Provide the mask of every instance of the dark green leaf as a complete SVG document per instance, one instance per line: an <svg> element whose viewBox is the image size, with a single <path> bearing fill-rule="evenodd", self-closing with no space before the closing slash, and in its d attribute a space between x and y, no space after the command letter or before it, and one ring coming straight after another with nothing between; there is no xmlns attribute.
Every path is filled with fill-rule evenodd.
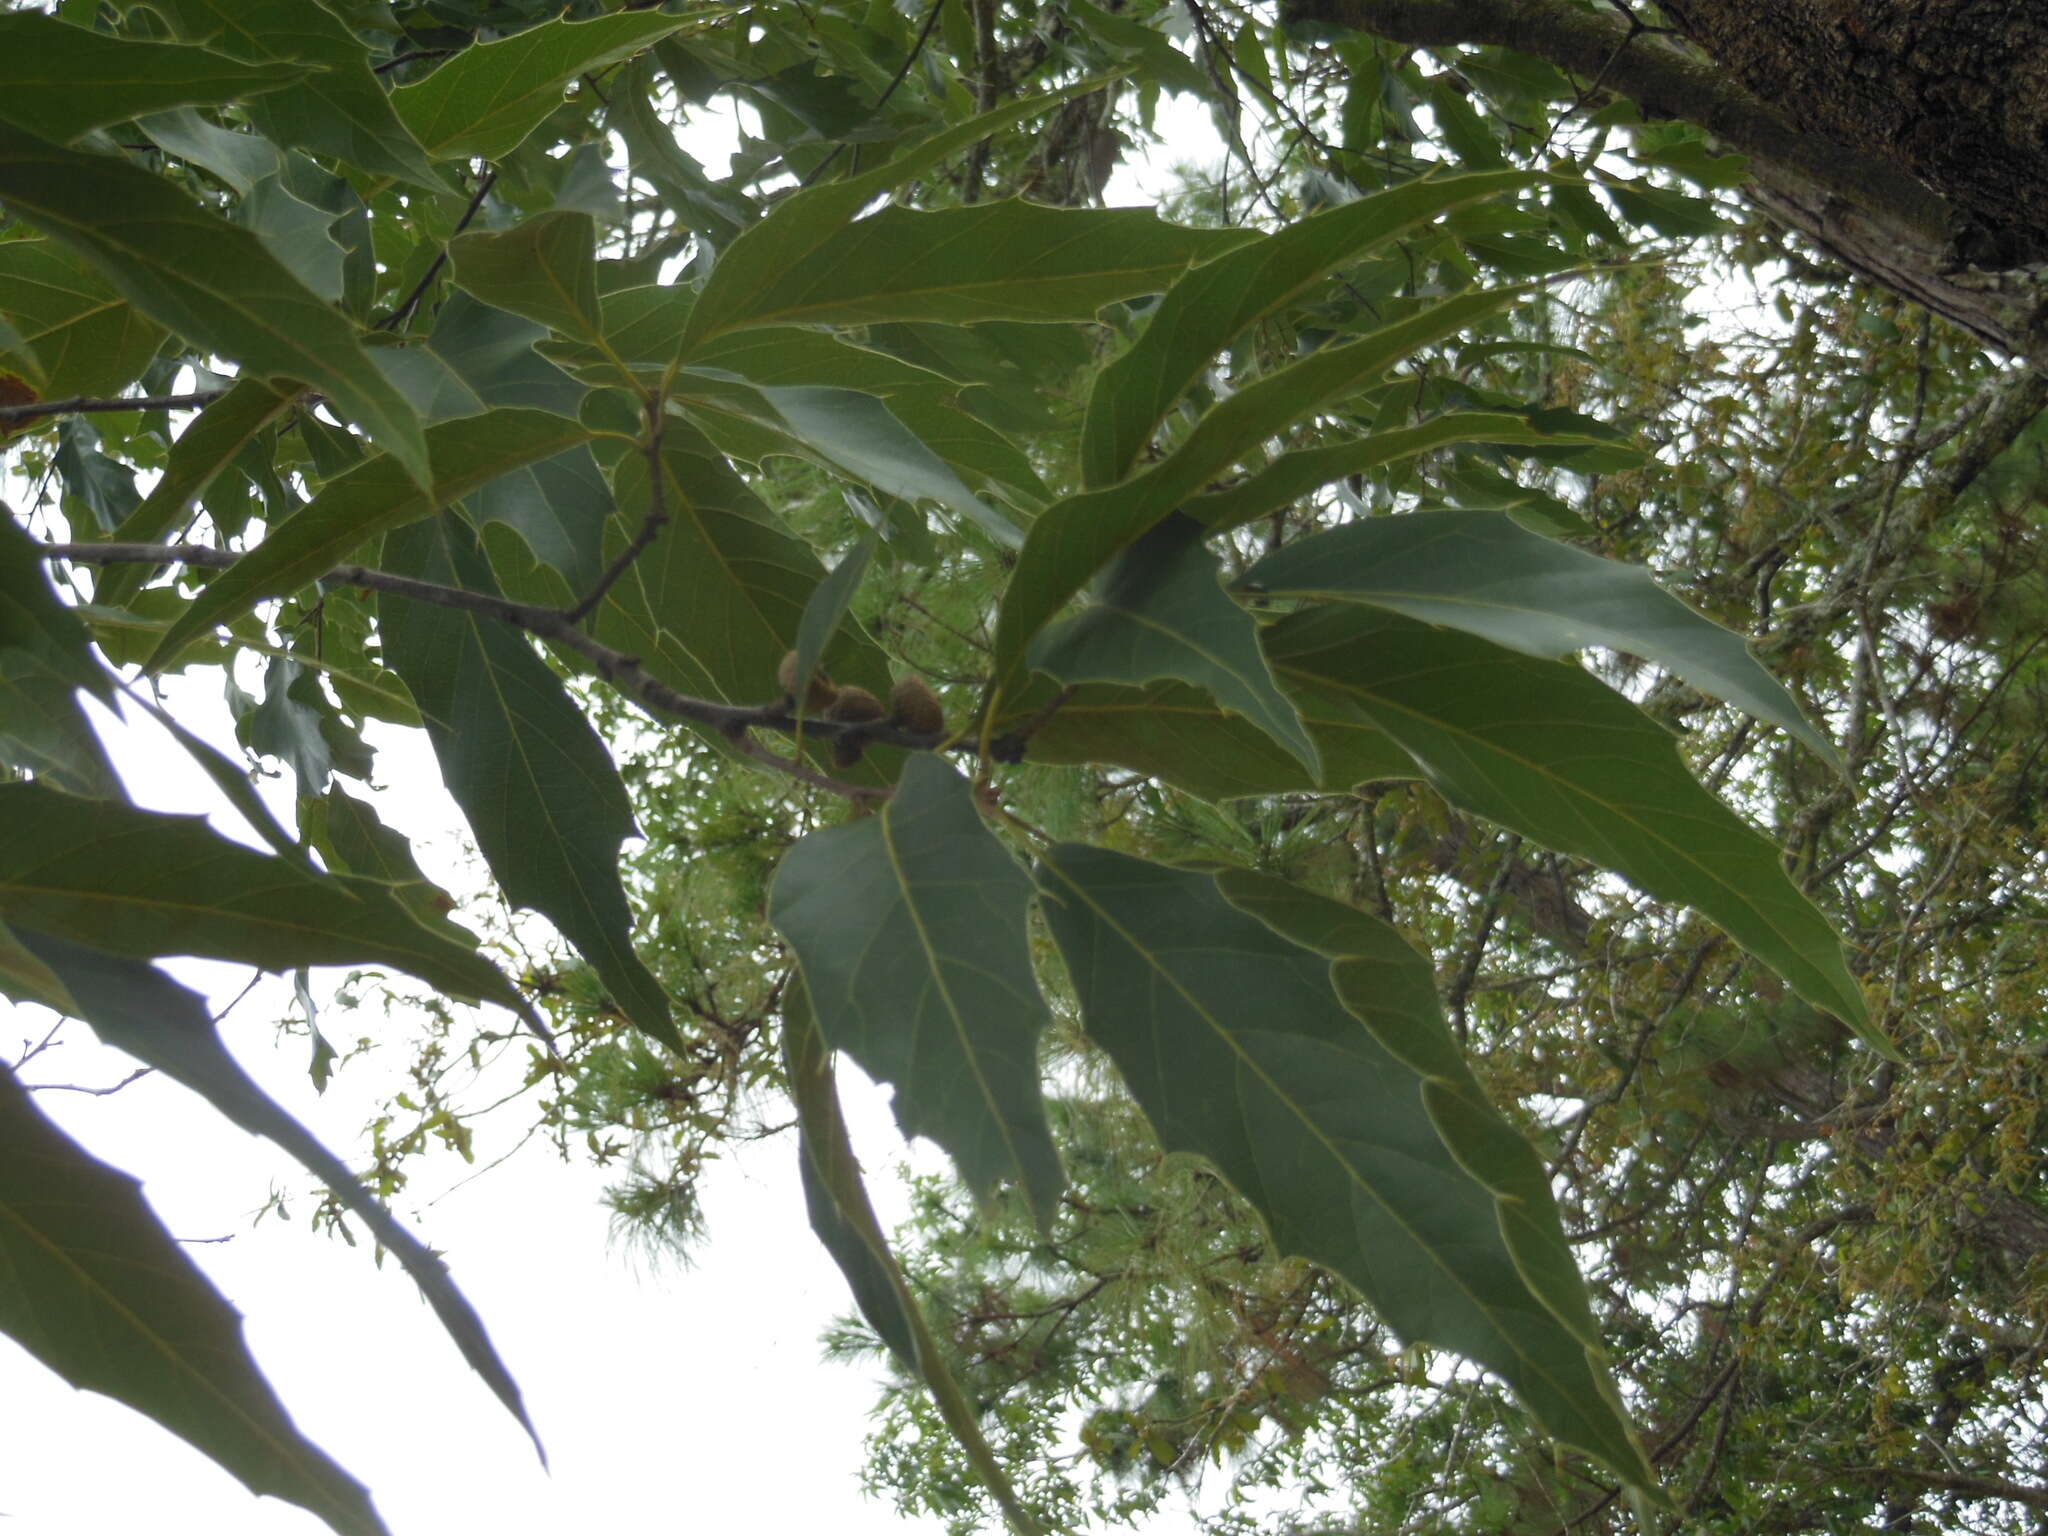
<svg viewBox="0 0 2048 1536"><path fill-rule="evenodd" d="M1280 692L1260 651L1256 621L1222 591L1219 559L1204 545L1201 525L1175 514L1132 545L1110 567L1095 600L1077 616L1044 632L1030 652L1030 664L1064 682L1146 683L1166 677L1197 685L1268 733L1302 763L1312 781L1322 773L1316 749L1292 703Z"/></svg>
<svg viewBox="0 0 2048 1536"><path fill-rule="evenodd" d="M1127 482L1066 497L1034 521L1003 597L998 619L995 652L998 686L1011 687L1028 647L1046 623L1112 558L1236 463L1259 452L1266 441L1293 422L1365 386L1405 354L1504 306L1518 290L1465 293L1352 342L1325 348L1259 379L1210 408L1171 455Z"/></svg>
<svg viewBox="0 0 2048 1536"><path fill-rule="evenodd" d="M632 951L632 918L620 880L618 846L634 828L627 795L607 750L559 680L518 632L476 613L387 597L379 603L386 659L416 699L449 792L461 808L486 861L512 904L536 910L554 924L592 967L627 1017L656 1039L680 1050L664 990ZM387 538L384 562L394 572L478 591L493 591L488 569L467 527L448 515L403 529Z"/></svg>
<svg viewBox="0 0 2048 1536"><path fill-rule="evenodd" d="M596 281L594 221L586 214L550 210L501 233L471 233L459 237L449 245L456 284L491 306L525 317L570 337L602 344L605 326Z"/></svg>
<svg viewBox="0 0 2048 1536"><path fill-rule="evenodd" d="M826 573L816 554L775 519L723 457L686 422L671 417L664 425L661 456L667 526L610 590L593 619L597 638L645 661L671 685L729 703L758 703L775 696L780 659L796 642L806 604ZM875 648L843 627L822 654L833 678L887 692L889 673ZM647 456L638 452L621 459L614 479L620 513L608 534L608 553L622 550L648 508Z"/></svg>
<svg viewBox="0 0 2048 1536"><path fill-rule="evenodd" d="M4 509L0 509L0 652L18 650L32 654L68 686L84 688L111 705L114 695L112 684L89 650L89 637L83 623L57 596L45 576L37 544Z"/></svg>
<svg viewBox="0 0 2048 1536"><path fill-rule="evenodd" d="M164 330L129 304L67 247L49 239L0 241L0 311L33 352L46 392L52 399L73 395L112 396L140 375L164 340Z"/></svg>
<svg viewBox="0 0 2048 1536"><path fill-rule="evenodd" d="M580 75L628 57L686 24L684 18L647 11L618 13L581 22L552 20L495 41L468 46L423 81L398 88L390 98L398 116L422 145L436 157L502 159L562 103L562 88Z"/></svg>
<svg viewBox="0 0 2048 1536"><path fill-rule="evenodd" d="M120 804L82 799L31 782L0 786L0 920L126 956L195 955L244 963L281 972L302 965L388 964L452 993L525 1010L524 1000L501 974L473 949L422 928L378 882L320 874L297 863L253 852L212 832L201 817L163 815Z"/></svg>
<svg viewBox="0 0 2048 1536"><path fill-rule="evenodd" d="M830 640L838 631L879 542L879 534L871 532L845 554L813 592L805 607L797 632L792 693L797 711L802 714L809 695L809 681Z"/></svg>
<svg viewBox="0 0 2048 1536"><path fill-rule="evenodd" d="M73 1386L100 1392L151 1417L207 1454L256 1493L273 1495L304 1507L344 1536L381 1536L386 1530L363 1487L300 1434L248 1352L238 1314L201 1273L143 1201L137 1181L92 1159L41 1115L10 1070L0 1065L0 1258L9 1280L0 1290L0 1328Z"/></svg>
<svg viewBox="0 0 2048 1536"><path fill-rule="evenodd" d="M1249 231L1186 228L1162 222L1150 209L1074 209L1009 200L930 212L889 206L816 243L787 265L750 282L746 308L719 314L716 326L693 326L693 345L742 325L856 325L899 320L950 322L1090 320L1108 302L1164 291L1195 261L1255 238ZM701 304L717 302L708 285ZM779 209L760 228L784 216Z"/></svg>
<svg viewBox="0 0 2048 1536"><path fill-rule="evenodd" d="M203 491L261 431L288 410L297 396L296 387L251 377L238 380L225 395L209 404L173 442L164 472L139 506L110 535L119 542L156 542L178 525ZM152 567L140 563L108 567L95 585L95 601L118 607L130 601L148 579Z"/></svg>
<svg viewBox="0 0 2048 1536"><path fill-rule="evenodd" d="M1047 920L1071 976L1090 1035L1107 1050L1167 1149L1205 1155L1265 1217L1281 1250L1320 1262L1355 1286L1405 1338L1453 1349L1502 1376L1552 1434L1642 1481L1649 1479L1589 1344L1533 1294L1501 1233L1493 1193L1452 1157L1424 1108L1418 1074L1379 1043L1333 993L1329 962L1228 902L1211 875L1169 868L1101 849L1068 844L1052 849L1038 867Z"/></svg>
<svg viewBox="0 0 2048 1536"><path fill-rule="evenodd" d="M380 1246L398 1258L467 1360L540 1446L517 1386L496 1353L478 1316L453 1282L445 1263L361 1185L344 1163L259 1088L224 1047L204 1000L150 965L19 928L18 939L52 969L78 1004L78 1013L104 1042L120 1049L194 1091L243 1131L271 1140L324 1182L342 1205L364 1223Z"/></svg>
<svg viewBox="0 0 2048 1536"><path fill-rule="evenodd" d="M120 159L64 149L0 123L0 196L13 214L72 247L137 308L199 345L234 359L253 373L303 380L328 394L423 484L429 476L426 449L418 418L368 357L349 322L302 285L252 234L194 203L164 179Z"/></svg>
<svg viewBox="0 0 2048 1536"><path fill-rule="evenodd" d="M550 457L590 439L590 430L562 415L508 406L482 415L438 423L426 431L432 471L425 491L389 454L375 457L328 482L312 500L255 549L214 579L171 628L148 663L150 670L163 669L185 645L214 626L232 621L266 598L285 594L315 580L378 533L425 517L521 465Z"/></svg>
<svg viewBox="0 0 2048 1536"><path fill-rule="evenodd" d="M894 1109L905 1134L929 1136L953 1157L969 1187L984 1195L1006 1177L1022 1184L1042 1222L1048 1220L1064 1181L1040 1099L1036 1043L1049 1016L1032 972L1026 926L1032 883L981 821L967 781L934 755L910 758L900 783L880 814L805 837L784 857L770 893L769 916L795 950L825 1039L896 1090Z"/></svg>
<svg viewBox="0 0 2048 1536"><path fill-rule="evenodd" d="M400 122L383 87L370 68L366 50L344 23L317 0L151 0L151 7L164 17L181 40L208 46L243 61L276 65L320 65L288 91L268 94L247 103L245 109L258 132L277 144L332 155L373 174L398 177L433 191L445 189L433 166Z"/></svg>
<svg viewBox="0 0 2048 1536"><path fill-rule="evenodd" d="M1751 655L1741 637L1695 612L1656 584L1645 570L1588 554L1525 530L1502 512L1443 511L1357 521L1285 547L1255 564L1243 577L1245 587L1277 595L1315 596L1369 604L1468 632L1532 656L1558 658L1592 644L1634 653L1792 733L1834 762L1833 747L1808 723L1789 694Z"/></svg>
<svg viewBox="0 0 2048 1536"><path fill-rule="evenodd" d="M0 16L0 117L60 142L69 141L90 129L146 113L195 104L222 105L297 84L309 71L284 65L247 65L206 49L173 43L140 41L69 24L40 12L18 11Z"/></svg>
<svg viewBox="0 0 2048 1536"><path fill-rule="evenodd" d="M1693 906L1780 974L1809 1002L1834 1014L1883 1055L1895 1052L1870 1025L1861 992L1847 968L1838 934L1784 872L1775 849L1691 778L1667 732L1577 666L1529 658L1481 639L1368 608L1305 610L1267 631L1267 652L1278 674L1318 682L1353 700L1413 757L1431 783L1455 804L1556 850L1593 860L1659 897Z"/></svg>
<svg viewBox="0 0 2048 1536"><path fill-rule="evenodd" d="M1116 482L1135 464L1169 407L1210 367L1214 355L1248 327L1287 308L1347 262L1380 244L1397 239L1450 208L1529 185L1531 177L1520 171L1496 171L1462 176L1420 179L1314 215L1193 269L1168 289L1135 344L1096 376L1084 421L1081 458L1083 485L1091 489Z"/></svg>

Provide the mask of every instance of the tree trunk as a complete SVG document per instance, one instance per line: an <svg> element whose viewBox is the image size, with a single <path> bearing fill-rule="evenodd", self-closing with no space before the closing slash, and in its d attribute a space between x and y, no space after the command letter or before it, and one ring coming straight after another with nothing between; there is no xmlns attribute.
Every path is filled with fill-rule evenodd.
<svg viewBox="0 0 2048 1536"><path fill-rule="evenodd" d="M1493 45L1527 53L1637 103L1647 116L1691 120L1752 160L1751 202L1864 277L1910 298L1996 347L2048 373L2048 280L2038 263L2048 256L2048 17L2040 5L1999 0L1666 0L1678 39L1643 27L1620 11L1589 11L1563 0L1297 0L1290 15L1349 26L1413 46Z"/></svg>

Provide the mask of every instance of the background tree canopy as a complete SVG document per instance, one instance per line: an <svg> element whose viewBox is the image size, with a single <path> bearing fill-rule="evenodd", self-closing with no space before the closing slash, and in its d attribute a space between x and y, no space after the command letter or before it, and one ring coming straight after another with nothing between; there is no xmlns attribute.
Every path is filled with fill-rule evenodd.
<svg viewBox="0 0 2048 1536"><path fill-rule="evenodd" d="M0 438L22 500L0 537L0 990L68 1015L289 1151L420 1285L461 1352L523 1421L521 1394L434 1252L384 1207L422 1146L471 1134L439 1074L486 1054L525 1060L525 1090L498 1108L617 1168L621 1220L662 1240L695 1240L697 1172L758 1118L794 1121L812 1219L858 1305L832 1346L892 1358L870 1481L961 1529L1065 1530L1153 1510L1202 1480L1214 1531L2035 1531L2045 1512L2044 719L2042 528L2048 25L2007 4L1344 0L1299 4L542 4L519 0L66 0L0 12ZM354 1533L383 1530L366 1490L291 1427L222 1300L118 1173L73 1145L0 1068L0 1326L58 1372L157 1417L244 1480ZM418 993L419 1093L378 1121L366 1171L314 1141L233 1063L202 1000L149 961L186 954ZM459 910L358 791L383 728L424 729L492 884ZM162 718L265 837L260 849L128 802L79 697ZM948 1155L899 1233L877 1223L832 1083L838 1053L893 1089L898 1121ZM1117 165L1202 111L1224 153L1161 208L1103 207ZM159 678L223 674L246 761L229 760L158 703ZM689 125L738 110L739 152L707 165ZM290 775L296 816L274 816L251 777Z"/></svg>

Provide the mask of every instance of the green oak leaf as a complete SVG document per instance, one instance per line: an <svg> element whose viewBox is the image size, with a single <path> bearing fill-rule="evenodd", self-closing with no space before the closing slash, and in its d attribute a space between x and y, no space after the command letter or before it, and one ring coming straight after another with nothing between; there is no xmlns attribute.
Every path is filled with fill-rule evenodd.
<svg viewBox="0 0 2048 1536"><path fill-rule="evenodd" d="M121 37L30 10L0 14L0 117L51 139L67 142L90 130L148 113L201 104L220 106L299 84L310 71L285 65L244 63L205 48Z"/></svg>
<svg viewBox="0 0 2048 1536"><path fill-rule="evenodd" d="M496 160L507 156L562 103L562 88L582 75L629 57L687 24L686 18L649 11L626 11L578 22L561 19L544 22L497 40L468 46L422 81L399 87L390 97L398 117L430 154L443 159L473 157Z"/></svg>
<svg viewBox="0 0 2048 1536"><path fill-rule="evenodd" d="M72 248L138 310L202 347L233 359L249 373L300 380L321 390L383 445L419 484L429 481L427 449L418 417L363 350L354 325L303 285L253 234L194 202L165 179L120 158L66 149L0 122L0 197L13 215Z"/></svg>
<svg viewBox="0 0 2048 1536"><path fill-rule="evenodd" d="M980 820L967 781L935 755L910 757L896 792L878 814L803 838L785 855L770 891L769 916L795 949L824 1038L895 1089L895 1113L906 1135L927 1135L952 1156L969 1187L983 1195L1005 1178L1021 1183L1041 1221L1047 1221L1065 1183L1039 1094L1037 1043L1049 1014L1032 972L1026 923L1031 881Z"/></svg>
<svg viewBox="0 0 2048 1536"><path fill-rule="evenodd" d="M519 1389L499 1357L473 1307L456 1287L444 1261L365 1189L346 1165L258 1087L224 1046L205 999L145 963L17 927L14 935L61 980L85 1021L99 1038L193 1090L240 1129L274 1142L321 1180L345 1209L362 1221L380 1246L398 1259L466 1358L540 1447Z"/></svg>
<svg viewBox="0 0 2048 1536"><path fill-rule="evenodd" d="M1452 1349L1501 1376L1551 1434L1633 1478L1649 1479L1601 1368L1584 1339L1530 1287L1502 1233L1494 1192L1452 1155L1424 1106L1420 1074L1384 1047L1335 995L1328 960L1232 904L1210 874L1174 869L1103 849L1063 843L1045 854L1037 871L1046 917L1081 1004L1084 1026L1110 1056L1167 1149L1203 1155L1263 1214L1281 1251L1311 1259L1352 1283L1404 1338Z"/></svg>
<svg viewBox="0 0 2048 1536"><path fill-rule="evenodd" d="M448 789L462 810L484 858L512 905L534 909L553 923L588 962L627 1017L656 1040L681 1050L665 992L631 947L632 917L620 878L617 850L634 826L627 793L605 746L557 676L518 632L482 614L387 596L379 604L385 659L415 698ZM488 567L468 526L447 515L399 530L387 538L383 565L398 574L487 593L494 590Z"/></svg>
<svg viewBox="0 0 2048 1536"><path fill-rule="evenodd" d="M1203 687L1227 708L1257 724L1298 759L1313 780L1322 773L1317 750L1292 702L1281 693L1259 648L1257 621L1226 594L1220 584L1220 560L1204 545L1201 526L1175 514L1128 548L1108 570L1094 601L1078 615L1041 634L1030 653L1030 664L1064 682L1144 683L1167 677Z"/></svg>
<svg viewBox="0 0 2048 1536"><path fill-rule="evenodd" d="M1528 657L1479 638L1369 608L1329 607L1302 611L1266 631L1266 651L1280 677L1304 679L1348 697L1412 756L1424 775L1450 802L1550 848L1594 861L1656 896L1692 906L1785 978L1802 997L1839 1018L1881 1055L1896 1052L1873 1028L1835 930L1783 869L1776 849L1701 786L1687 770L1669 733L1578 666Z"/></svg>
<svg viewBox="0 0 2048 1536"><path fill-rule="evenodd" d="M239 1314L202 1273L145 1202L138 1181L95 1160L43 1116L9 1068L0 1065L0 1260L9 1282L0 1288L0 1329L73 1386L101 1393L149 1416L212 1458L255 1493L273 1495L309 1510L342 1536L386 1536L366 1489L299 1433L248 1350Z"/></svg>
<svg viewBox="0 0 2048 1536"><path fill-rule="evenodd" d="M1028 648L1041 630L1108 562L1241 460L1257 454L1268 440L1299 419L1366 386L1413 349L1457 331L1510 302L1519 289L1477 291L1448 299L1354 341L1325 347L1242 388L1208 410L1171 454L1141 473L1116 485L1069 495L1034 520L1004 594L998 616L995 649L996 682L1003 690L1013 686Z"/></svg>
<svg viewBox="0 0 2048 1536"><path fill-rule="evenodd" d="M210 629L240 617L265 598L284 595L317 579L377 534L423 518L517 468L588 442L592 431L567 417L525 407L504 407L479 415L436 423L426 430L431 470L426 491L389 454L371 458L328 481L308 504L255 548L215 578L172 625L146 665L152 672L166 667L184 647Z"/></svg>
<svg viewBox="0 0 2048 1536"><path fill-rule="evenodd" d="M1214 356L1247 328L1289 307L1342 266L1375 247L1407 235L1448 209L1530 185L1532 176L1519 171L1491 171L1452 177L1424 177L1316 214L1200 265L1169 288L1134 345L1099 373L1089 395L1081 442L1082 482L1090 489L1113 483L1127 473L1174 402L1208 369Z"/></svg>
<svg viewBox="0 0 2048 1536"><path fill-rule="evenodd" d="M1253 565L1242 578L1244 588L1277 596L1307 596L1368 604L1477 635L1534 657L1557 658L1592 645L1625 651L1667 668L1703 691L1737 704L1761 719L1784 727L1833 762L1833 747L1807 721L1789 694L1750 654L1742 637L1697 613L1663 589L1640 567L1602 559L1524 529L1503 512L1448 510L1353 522L1283 547Z"/></svg>

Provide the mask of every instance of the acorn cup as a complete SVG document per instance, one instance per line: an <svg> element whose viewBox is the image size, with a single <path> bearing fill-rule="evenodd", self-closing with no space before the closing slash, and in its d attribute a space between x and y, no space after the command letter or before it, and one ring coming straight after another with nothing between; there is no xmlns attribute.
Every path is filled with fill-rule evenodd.
<svg viewBox="0 0 2048 1536"><path fill-rule="evenodd" d="M820 714L828 711L840 692L823 672L814 668L805 691L804 714ZM784 696L791 708L795 707L798 656L792 649L784 655L778 667L777 677Z"/></svg>
<svg viewBox="0 0 2048 1536"><path fill-rule="evenodd" d="M827 720L845 724L863 724L884 720L888 713L881 702L868 690L854 685L838 690L825 711ZM865 740L857 734L840 737L834 747L834 762L842 767L849 767L859 762L864 752Z"/></svg>
<svg viewBox="0 0 2048 1536"><path fill-rule="evenodd" d="M889 711L892 724L905 730L925 734L943 733L946 724L942 704L925 680L915 674L908 674L894 684L889 697Z"/></svg>

